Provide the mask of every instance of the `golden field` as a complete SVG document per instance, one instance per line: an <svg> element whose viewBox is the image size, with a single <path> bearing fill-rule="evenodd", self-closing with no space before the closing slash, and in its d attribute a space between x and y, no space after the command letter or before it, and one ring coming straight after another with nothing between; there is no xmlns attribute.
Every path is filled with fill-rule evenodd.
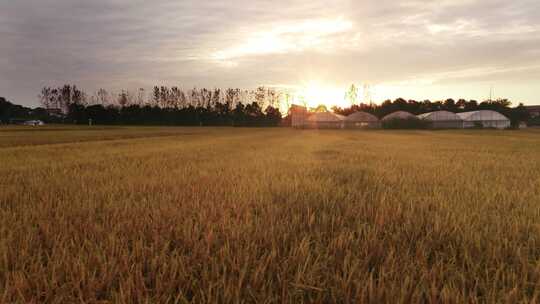
<svg viewBox="0 0 540 304"><path fill-rule="evenodd" d="M40 128L0 128L0 303L341 303L493 303L531 303L540 302L540 130L506 131L370 131L266 129L117 127L50 127Z"/></svg>

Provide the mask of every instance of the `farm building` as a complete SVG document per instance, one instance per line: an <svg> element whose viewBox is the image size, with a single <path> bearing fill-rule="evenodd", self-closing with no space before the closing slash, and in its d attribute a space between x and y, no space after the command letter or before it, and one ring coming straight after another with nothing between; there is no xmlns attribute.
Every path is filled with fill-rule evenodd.
<svg viewBox="0 0 540 304"><path fill-rule="evenodd" d="M504 129L510 127L511 123L509 119L505 116L495 111L489 110L481 110L477 111L467 112L457 114L463 121L463 128L472 128L476 127L491 128Z"/></svg>
<svg viewBox="0 0 540 304"><path fill-rule="evenodd" d="M27 120L29 121L24 121L22 124L26 126L42 126L46 124L43 121L39 120Z"/></svg>
<svg viewBox="0 0 540 304"><path fill-rule="evenodd" d="M311 114L307 119L305 126L309 128L324 129L339 129L344 127L345 117L341 115L330 112L319 112Z"/></svg>
<svg viewBox="0 0 540 304"><path fill-rule="evenodd" d="M405 120L408 119L416 119L418 118L414 115L408 112L404 111L397 111L387 115L382 118L382 121L387 121L395 119Z"/></svg>
<svg viewBox="0 0 540 304"><path fill-rule="evenodd" d="M306 107L296 105L292 105L290 112L291 114L291 124L293 128L304 128L306 125L309 115L308 111Z"/></svg>
<svg viewBox="0 0 540 304"><path fill-rule="evenodd" d="M383 117L382 122L382 127L386 129L423 129L427 127L427 123L425 121L421 120L416 116L408 112L404 111L397 111Z"/></svg>
<svg viewBox="0 0 540 304"><path fill-rule="evenodd" d="M362 112L358 111L349 115L345 119L345 127L348 128L362 129L369 128L380 128L381 124L378 118L370 113Z"/></svg>
<svg viewBox="0 0 540 304"><path fill-rule="evenodd" d="M532 118L540 117L540 105L532 105L530 106L525 106L526 109L531 117Z"/></svg>
<svg viewBox="0 0 540 304"><path fill-rule="evenodd" d="M430 128L438 129L457 128L463 128L463 121L457 114L447 111L434 111L436 112L431 112L418 115L417 117L429 123Z"/></svg>

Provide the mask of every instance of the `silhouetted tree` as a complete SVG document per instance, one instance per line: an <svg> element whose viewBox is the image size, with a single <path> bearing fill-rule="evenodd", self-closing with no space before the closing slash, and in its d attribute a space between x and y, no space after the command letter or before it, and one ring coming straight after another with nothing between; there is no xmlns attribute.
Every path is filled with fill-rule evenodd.
<svg viewBox="0 0 540 304"><path fill-rule="evenodd" d="M345 100L349 102L352 105L356 105L358 100L358 90L357 88L353 83L345 94Z"/></svg>
<svg viewBox="0 0 540 304"><path fill-rule="evenodd" d="M282 120L282 114L279 110L280 103L292 101L290 94L260 87L253 91L228 88L224 92L220 89L194 88L185 92L178 87L155 86L147 101L143 88L133 93L124 89L117 96L100 88L93 96L89 104L85 93L74 85L65 85L57 88L44 87L39 94L39 100L43 108L36 112L25 110L12 106L7 110L2 109L2 118L18 116L25 117L47 114L47 109L60 108L67 115L66 122L87 123L89 119L98 124L182 125L265 126L279 125ZM440 110L446 110L455 112L472 111L482 109L497 111L510 118L513 124L528 119L526 110L522 105L511 109L511 102L505 99L490 100L479 103L477 101L460 99L456 102L452 98L441 101L418 101L399 98L393 101L387 100L380 105L362 103L354 104L347 108L333 107L334 112L345 115L358 111L368 112L381 118L390 113L401 110L417 114ZM319 107L316 111L326 111L326 107ZM111 100L111 96L116 96L115 100Z"/></svg>

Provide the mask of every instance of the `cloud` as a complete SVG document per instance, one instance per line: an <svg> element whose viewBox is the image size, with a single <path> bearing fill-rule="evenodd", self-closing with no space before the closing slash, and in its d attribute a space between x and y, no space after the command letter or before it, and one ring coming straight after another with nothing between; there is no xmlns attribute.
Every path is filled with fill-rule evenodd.
<svg viewBox="0 0 540 304"><path fill-rule="evenodd" d="M539 80L537 69L540 59L540 3L536 0L505 1L499 0L406 0L397 2L393 0L364 1L336 0L330 5L325 1L291 0L230 1L116 0L75 1L71 0L19 0L0 2L0 94L21 103L34 104L41 86L73 82L91 91L101 87L112 89L146 87L156 84L180 85L253 87L260 84L275 83L293 86L313 80L341 86L352 83L400 83L409 87L403 92L422 91L428 86L447 86L475 98L474 84L480 87L487 81L495 81L514 99L532 99L540 93L539 89L517 90L517 86L534 86Z"/></svg>
<svg viewBox="0 0 540 304"><path fill-rule="evenodd" d="M241 44L216 52L212 55L212 59L219 60L228 60L241 57L274 54L282 54L303 52L307 50L315 50L323 52L332 52L345 47L353 47L358 41L358 37L352 37L352 39L346 36L353 26L352 22L341 18L331 19L307 20L295 23L289 23L274 25L269 29L249 34Z"/></svg>

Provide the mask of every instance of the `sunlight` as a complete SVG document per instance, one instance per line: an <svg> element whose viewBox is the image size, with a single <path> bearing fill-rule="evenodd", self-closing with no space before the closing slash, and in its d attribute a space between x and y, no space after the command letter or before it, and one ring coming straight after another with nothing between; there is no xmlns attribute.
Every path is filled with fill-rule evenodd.
<svg viewBox="0 0 540 304"><path fill-rule="evenodd" d="M295 96L296 97L294 103L296 104L305 106L309 108L314 108L320 105L325 105L329 111L333 106L344 107L348 107L352 104L345 100L345 89L324 85L317 83L310 83L298 89Z"/></svg>
<svg viewBox="0 0 540 304"><path fill-rule="evenodd" d="M345 43L339 39L341 35L352 29L353 23L340 17L332 19L320 19L306 20L302 22L292 22L275 25L269 28L256 31L244 38L244 41L238 45L213 53L211 57L215 60L229 60L246 56L256 56L272 54L282 54L294 52L300 52L309 49L316 49L320 51L331 51Z"/></svg>

